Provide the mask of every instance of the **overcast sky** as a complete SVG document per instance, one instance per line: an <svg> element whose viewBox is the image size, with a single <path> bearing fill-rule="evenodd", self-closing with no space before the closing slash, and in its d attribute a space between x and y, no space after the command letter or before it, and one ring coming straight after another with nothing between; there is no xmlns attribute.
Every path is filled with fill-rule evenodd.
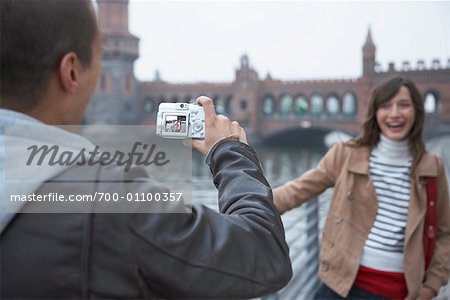
<svg viewBox="0 0 450 300"><path fill-rule="evenodd" d="M395 62L398 67L407 59L414 68L418 59L423 59L428 67L436 57L446 67L450 58L450 2L311 2L289 1L166 1L130 0L129 13L130 31L140 38L140 57L135 64L135 74L139 80L153 80L158 68L163 79L169 82L227 82L232 81L241 56L247 53L251 64L263 79L269 71L274 79L293 80L335 78L356 78L361 75L362 63L362 47L370 25L374 42L377 48L376 59L385 70L389 62Z"/></svg>

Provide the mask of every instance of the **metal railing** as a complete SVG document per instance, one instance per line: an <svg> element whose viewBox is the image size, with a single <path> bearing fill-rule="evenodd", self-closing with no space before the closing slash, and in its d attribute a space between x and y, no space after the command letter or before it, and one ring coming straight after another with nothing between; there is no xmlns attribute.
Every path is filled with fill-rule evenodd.
<svg viewBox="0 0 450 300"><path fill-rule="evenodd" d="M328 206L330 193L326 193L318 199L314 199L309 201L303 205L284 214L282 218L285 228L286 236L286 240L290 248L290 255L293 271L293 277L287 286L276 293L263 297L262 300L291 299L300 299L305 300L312 299L320 284L318 276L320 241L321 234L323 226L323 217L328 209Z"/></svg>

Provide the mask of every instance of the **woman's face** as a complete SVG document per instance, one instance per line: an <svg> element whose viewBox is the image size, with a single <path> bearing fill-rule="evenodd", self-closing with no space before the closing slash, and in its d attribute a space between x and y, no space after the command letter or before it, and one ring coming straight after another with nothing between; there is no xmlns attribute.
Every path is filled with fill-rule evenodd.
<svg viewBox="0 0 450 300"><path fill-rule="evenodd" d="M388 138L392 140L401 141L406 139L415 121L415 109L408 87L402 86L396 95L389 101L381 105L376 112L376 116L377 122L383 134Z"/></svg>

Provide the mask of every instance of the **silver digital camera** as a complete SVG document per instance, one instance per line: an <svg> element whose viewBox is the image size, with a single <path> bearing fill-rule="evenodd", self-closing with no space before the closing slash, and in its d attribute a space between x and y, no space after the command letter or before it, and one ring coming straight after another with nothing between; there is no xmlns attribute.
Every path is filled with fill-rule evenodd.
<svg viewBox="0 0 450 300"><path fill-rule="evenodd" d="M158 108L156 130L156 134L162 137L180 139L187 138L200 139L204 139L205 135L205 119L204 110L200 105L185 103L166 103L162 102Z"/></svg>

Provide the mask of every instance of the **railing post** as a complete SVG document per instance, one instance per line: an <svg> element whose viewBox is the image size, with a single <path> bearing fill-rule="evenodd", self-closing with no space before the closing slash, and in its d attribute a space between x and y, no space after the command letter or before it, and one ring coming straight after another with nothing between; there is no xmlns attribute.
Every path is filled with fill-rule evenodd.
<svg viewBox="0 0 450 300"><path fill-rule="evenodd" d="M308 208L307 209L308 213L307 218L308 227L307 228L307 234L308 238L311 242L307 244L307 249L309 260L307 264L311 265L315 279L311 278L306 297L311 300L320 285L320 281L317 275L318 273L319 262L320 242L320 232L319 225L320 221L319 206L319 202L318 198L315 199L307 203Z"/></svg>
<svg viewBox="0 0 450 300"><path fill-rule="evenodd" d="M290 255L293 271L293 277L289 284L283 289L276 293L263 297L262 300L289 299L300 299L305 300L312 299L319 285L319 280L317 275L319 250L319 203L317 199L312 199L298 208L282 216L286 232L286 239L290 248Z"/></svg>

